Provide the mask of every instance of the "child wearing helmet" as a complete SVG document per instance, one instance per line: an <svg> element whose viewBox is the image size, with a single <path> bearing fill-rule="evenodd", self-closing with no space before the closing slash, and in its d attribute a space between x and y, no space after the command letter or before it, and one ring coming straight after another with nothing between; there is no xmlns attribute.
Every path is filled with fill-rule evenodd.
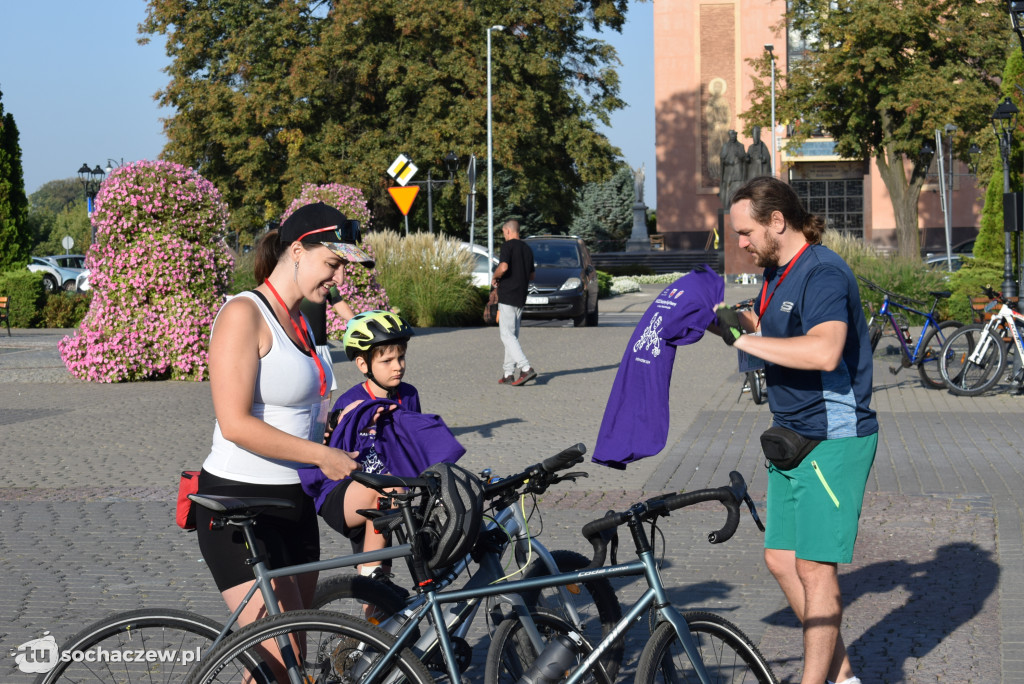
<svg viewBox="0 0 1024 684"><path fill-rule="evenodd" d="M414 334L412 328L398 315L388 311L374 310L358 314L349 321L342 341L347 355L366 379L342 394L335 404L333 416L362 401L387 398L399 403L403 409L421 413L418 391L403 380L406 366L405 357L408 340ZM386 545L387 539L368 528L372 523L355 511L361 509L376 508L378 493L349 479L330 480L317 467L300 471L303 488L314 500L317 512L330 526L351 540L354 552L378 550ZM387 472L387 463L374 449L373 429L370 425L365 432L365 439L356 459L364 472L373 473ZM362 575L387 575L386 570L380 570L380 564L366 564L358 567Z"/></svg>

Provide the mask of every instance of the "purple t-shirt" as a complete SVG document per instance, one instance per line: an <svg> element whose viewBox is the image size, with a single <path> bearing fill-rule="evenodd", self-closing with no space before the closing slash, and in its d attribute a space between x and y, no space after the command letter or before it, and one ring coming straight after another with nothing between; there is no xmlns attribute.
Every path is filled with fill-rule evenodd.
<svg viewBox="0 0 1024 684"><path fill-rule="evenodd" d="M314 466L297 470L304 492L314 499L316 510L319 511L328 493L334 489L343 480L333 480L327 477L319 467ZM375 439L368 432L365 437L361 434L359 454L357 460L365 472L386 472L387 468L386 463L377 452L374 445ZM356 385L341 395L334 405L333 410L340 410L355 401L370 401L374 398L366 387L366 381ZM418 392L412 385L403 382L398 385L398 398L401 402L402 408L419 413L421 409Z"/></svg>
<svg viewBox="0 0 1024 684"><path fill-rule="evenodd" d="M670 417L668 401L676 347L699 341L708 326L716 320L714 309L724 298L724 281L706 266L684 276L665 288L648 308L635 329L621 362L606 406L592 460L596 463L622 469L630 462L659 453L667 442Z"/></svg>

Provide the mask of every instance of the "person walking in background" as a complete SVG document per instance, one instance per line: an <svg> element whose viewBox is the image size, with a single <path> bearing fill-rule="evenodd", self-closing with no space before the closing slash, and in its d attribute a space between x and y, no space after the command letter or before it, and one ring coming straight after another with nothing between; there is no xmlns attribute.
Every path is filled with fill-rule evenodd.
<svg viewBox="0 0 1024 684"><path fill-rule="evenodd" d="M504 241L499 254L499 264L493 275L492 286L498 289L498 312L500 337L504 347L503 374L499 384L518 386L536 378L537 373L525 356L518 339L522 314L526 301L529 282L535 277L533 254L529 246L519 238L521 225L515 220L509 220L502 227ZM520 375L515 375L517 368Z"/></svg>
<svg viewBox="0 0 1024 684"><path fill-rule="evenodd" d="M729 345L764 360L768 399L773 416L772 435L785 437L783 455L804 458L768 467L765 561L803 627L804 642L803 684L830 682L857 684L840 631L843 610L836 564L852 562L866 482L875 457L879 425L871 406L872 354L856 278L842 258L821 244L824 221L805 210L790 185L769 176L760 176L740 187L733 196L730 215L740 248L752 254L757 265L764 268L763 286L752 311L740 313L727 305L718 307L716 330Z"/></svg>

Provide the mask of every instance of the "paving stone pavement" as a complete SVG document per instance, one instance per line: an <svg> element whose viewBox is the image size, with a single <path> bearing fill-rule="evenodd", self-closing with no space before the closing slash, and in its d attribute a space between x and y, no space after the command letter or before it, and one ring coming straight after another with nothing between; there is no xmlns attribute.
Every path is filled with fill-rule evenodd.
<svg viewBox="0 0 1024 684"><path fill-rule="evenodd" d="M226 615L192 538L172 524L177 472L202 464L212 431L212 408L206 383L163 382L97 385L71 379L59 360L55 344L66 331L14 330L13 337L0 337L0 603L0 682L29 682L7 653L48 630L60 641L107 613L141 607L178 607L221 619ZM881 353L876 359L874 404L881 422L879 449L869 485L854 563L840 569L845 602L844 635L863 682L1024 682L1024 541L1021 484L1022 399L1001 391L973 399L922 388L913 370L893 376L886 369L895 362ZM526 323L521 336L525 351L541 375L519 389L497 385L502 352L495 328L421 330L411 344L407 379L420 389L425 410L441 414L468 451L463 464L507 474L579 441L593 448L608 392L633 325L660 288L648 286L640 293L603 300L600 327L576 329L561 323ZM545 545L585 552L579 527L603 512L661 492L721 485L733 468L743 473L763 508L765 478L757 438L769 421L768 410L741 394L734 353L713 338L679 351L671 393L673 421L665 451L619 471L588 464L589 478L548 493L542 502ZM781 682L799 681L801 638L795 619L761 560L761 535L745 517L734 540L712 548L703 539L720 521L713 506L700 506L664 520L665 576L678 606L717 610L747 632L772 662ZM624 678L630 677L646 633L637 625L631 632ZM334 367L342 389L360 379L337 348ZM624 606L639 597L637 582L622 580L615 585ZM346 551L334 534L322 533L325 555ZM727 302L752 296L753 286L727 286Z"/></svg>

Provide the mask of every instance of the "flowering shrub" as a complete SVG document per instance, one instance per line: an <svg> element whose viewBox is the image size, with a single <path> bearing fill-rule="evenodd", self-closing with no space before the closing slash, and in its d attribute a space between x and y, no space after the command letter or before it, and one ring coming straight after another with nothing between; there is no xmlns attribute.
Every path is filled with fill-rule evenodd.
<svg viewBox="0 0 1024 684"><path fill-rule="evenodd" d="M335 183L322 185L307 184L282 216L282 222L296 210L304 205L321 201L338 209L348 218L360 221L364 232L370 224L371 215L361 190L348 186ZM378 281L378 270L368 269L359 264L351 264L345 267L345 284L338 290L341 296L357 314L367 310L380 309L391 309L387 293ZM346 325L329 306L327 312L327 332L329 338L338 340L342 338ZM372 248L365 241L360 246L371 256L376 258Z"/></svg>
<svg viewBox="0 0 1024 684"><path fill-rule="evenodd" d="M199 380L206 379L209 332L227 289L233 262L224 240L228 211L216 187L192 169L166 162L139 161L117 169L104 181L96 198L93 219L97 240L87 253L86 266L91 269L92 303L76 334L65 338L58 344L63 361L71 373L86 381L112 382L167 378Z"/></svg>
<svg viewBox="0 0 1024 684"><path fill-rule="evenodd" d="M613 278L611 284L610 291L612 295L616 295L637 292L641 290L640 284L633 277L627 277L619 276Z"/></svg>

